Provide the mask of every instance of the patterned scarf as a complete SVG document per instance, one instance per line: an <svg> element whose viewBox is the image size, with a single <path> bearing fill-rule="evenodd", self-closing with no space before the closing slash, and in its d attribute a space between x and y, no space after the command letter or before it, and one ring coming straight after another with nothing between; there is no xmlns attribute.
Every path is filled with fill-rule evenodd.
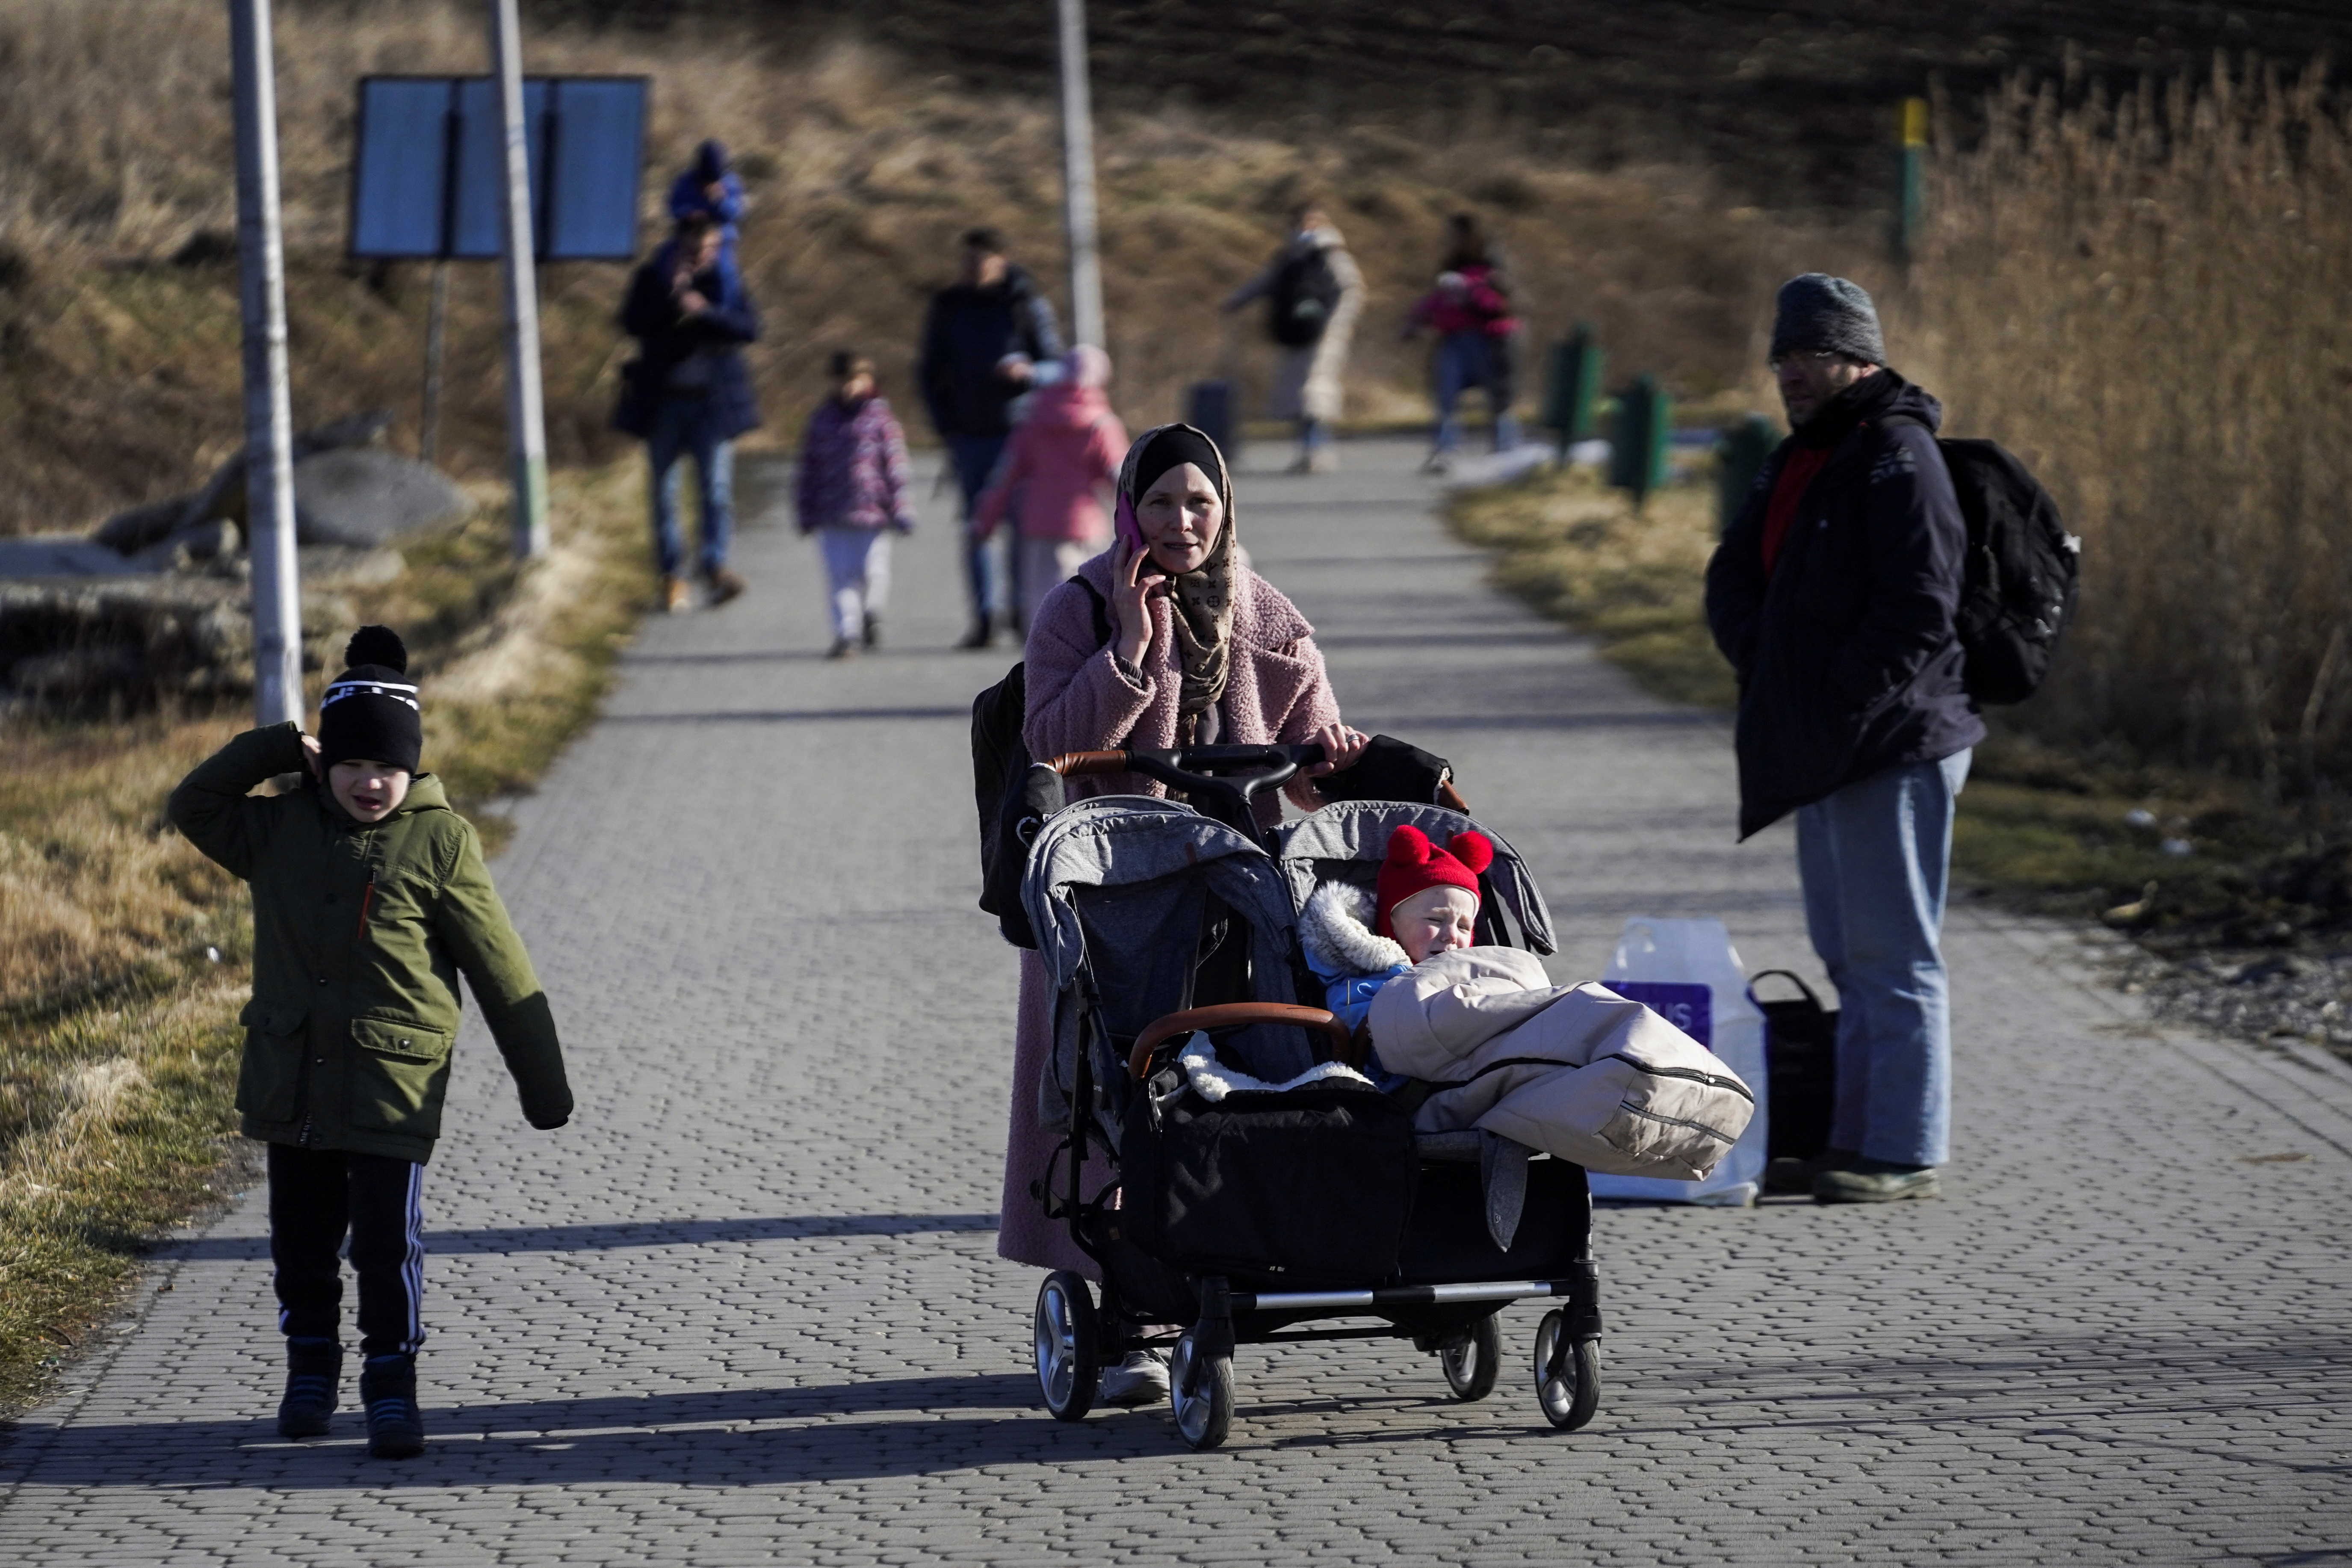
<svg viewBox="0 0 2352 1568"><path fill-rule="evenodd" d="M1209 443L1217 458L1213 479L1225 515L1217 537L1200 567L1172 577L1175 614L1171 616L1181 668L1178 744L1192 744L1202 715L1222 699L1230 673L1234 597L1236 524L1230 476L1221 452ZM1148 431L1132 445L1123 463L1118 486L1120 532L1140 541L1134 512L1139 459L1162 432L1191 426L1165 425Z"/></svg>

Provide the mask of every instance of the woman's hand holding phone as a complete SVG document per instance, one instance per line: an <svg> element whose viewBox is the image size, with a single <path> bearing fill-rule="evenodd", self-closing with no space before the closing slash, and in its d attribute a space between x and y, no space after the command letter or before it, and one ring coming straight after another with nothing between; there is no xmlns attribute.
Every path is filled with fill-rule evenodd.
<svg viewBox="0 0 2352 1568"><path fill-rule="evenodd" d="M1117 590L1113 601L1116 621L1112 647L1117 656L1139 669L1154 636L1154 623L1150 600L1165 592L1168 579L1151 563L1147 547L1124 543L1116 577Z"/></svg>

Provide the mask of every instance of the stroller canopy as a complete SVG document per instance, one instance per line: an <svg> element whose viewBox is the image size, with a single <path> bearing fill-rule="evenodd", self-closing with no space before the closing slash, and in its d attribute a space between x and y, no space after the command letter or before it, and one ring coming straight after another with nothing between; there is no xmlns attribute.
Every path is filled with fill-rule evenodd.
<svg viewBox="0 0 2352 1568"><path fill-rule="evenodd" d="M1296 1002L1296 914L1286 883L1272 859L1250 837L1179 804L1150 796L1112 795L1077 802L1048 817L1029 856L1022 893L1048 978L1064 998L1083 972L1090 977L1110 1036L1130 1039L1154 1018L1191 1006L1226 1001ZM1228 1043L1234 1063L1258 1076L1279 1079L1307 1069L1318 1058L1305 1033L1295 1026L1255 1025L1242 1029ZM1228 962L1202 967L1213 948Z"/></svg>

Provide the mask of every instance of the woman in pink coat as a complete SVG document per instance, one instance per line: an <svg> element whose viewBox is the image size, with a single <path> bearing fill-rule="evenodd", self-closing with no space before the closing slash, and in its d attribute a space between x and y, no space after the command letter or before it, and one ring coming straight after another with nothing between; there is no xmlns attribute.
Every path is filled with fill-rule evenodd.
<svg viewBox="0 0 2352 1568"><path fill-rule="evenodd" d="M1032 757L1129 746L1153 749L1214 743L1321 743L1341 767L1360 755L1366 738L1344 726L1310 627L1287 598L1244 563L1237 543L1230 476L1216 446L1202 432L1181 423L1150 430L1129 449L1118 479L1117 544L1077 568L1079 580L1055 586L1034 608L1027 639L1025 742ZM1058 1138L1037 1119L1037 1084L1050 1053L1048 982L1037 953L1024 951L999 1254L1013 1261L1097 1277L1098 1270L1070 1241L1065 1222L1048 1220L1032 1192ZM1166 1394L1165 1365L1150 1352L1104 1373L1104 1403L1140 1403ZM1164 794L1161 785L1134 774L1076 780L1078 794ZM1302 772L1286 791L1306 810L1322 802L1308 774L1331 771L1328 763ZM1108 610L1109 639L1097 636L1096 595ZM1259 810L1278 818L1279 802L1265 797Z"/></svg>
<svg viewBox="0 0 2352 1568"><path fill-rule="evenodd" d="M1112 364L1106 352L1082 344L1063 358L1063 378L1032 394L1026 414L1010 437L1001 466L972 511L974 542L985 545L1011 507L1018 512L1018 601L1024 616L1033 616L1052 587L1068 579L1084 561L1101 551L1109 537L1109 523L1097 492L1108 492L1129 439L1105 395Z"/></svg>

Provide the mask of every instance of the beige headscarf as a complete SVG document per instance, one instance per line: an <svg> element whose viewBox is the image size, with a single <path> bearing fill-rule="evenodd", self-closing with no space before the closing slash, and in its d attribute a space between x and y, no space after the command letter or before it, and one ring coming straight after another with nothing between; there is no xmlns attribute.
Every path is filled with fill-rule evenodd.
<svg viewBox="0 0 2352 1568"><path fill-rule="evenodd" d="M1162 435L1181 431L1190 437L1183 446L1204 447L1214 461L1213 479L1224 513L1218 535L1200 567L1172 578L1176 614L1171 616L1181 666L1178 743L1192 744L1201 713L1213 707L1223 696L1230 673L1236 566L1235 521L1231 479L1222 453L1210 437L1192 426L1180 423L1153 427L1133 443L1121 466L1118 486L1118 529L1120 538L1138 547L1144 542L1135 512L1142 459Z"/></svg>

